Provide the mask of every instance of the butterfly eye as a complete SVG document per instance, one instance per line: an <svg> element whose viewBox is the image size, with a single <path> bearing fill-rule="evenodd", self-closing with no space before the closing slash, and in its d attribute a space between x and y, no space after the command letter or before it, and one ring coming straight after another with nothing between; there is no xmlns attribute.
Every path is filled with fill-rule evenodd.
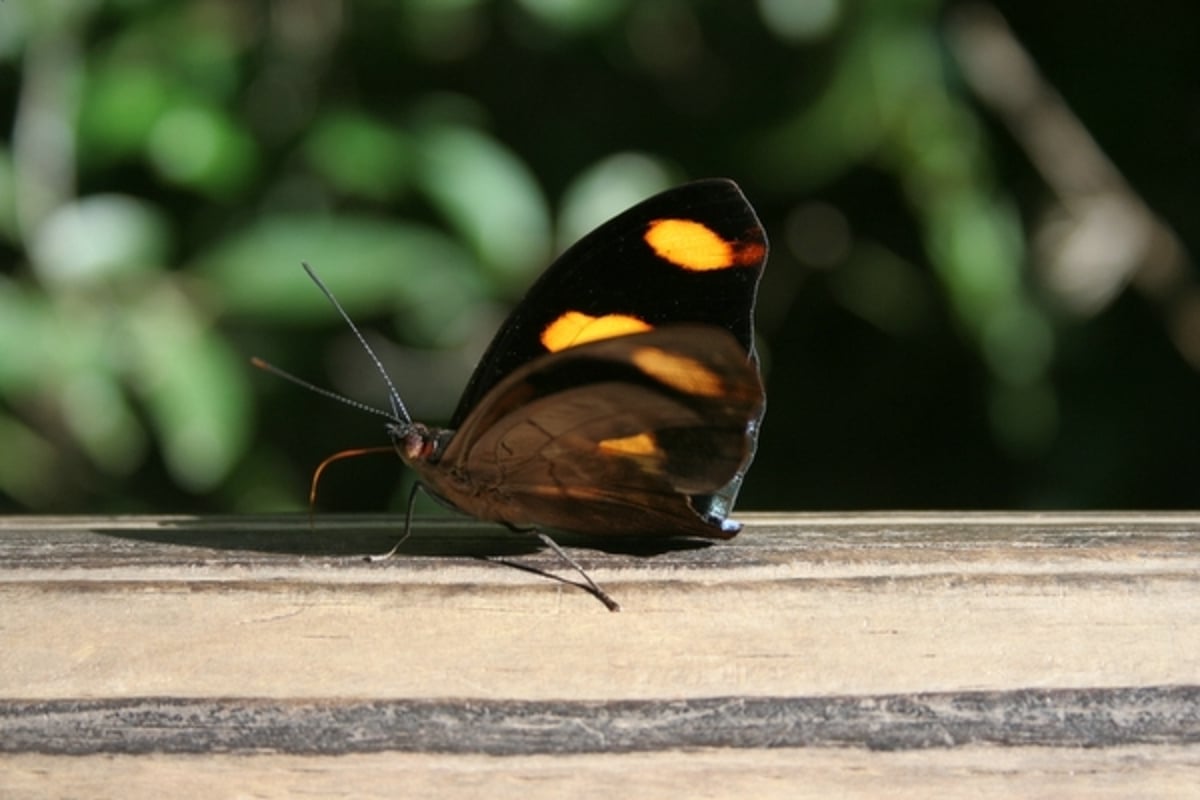
<svg viewBox="0 0 1200 800"><path fill-rule="evenodd" d="M388 432L398 453L404 461L411 464L415 462L429 460L436 448L436 438L427 426L417 423L389 426Z"/></svg>

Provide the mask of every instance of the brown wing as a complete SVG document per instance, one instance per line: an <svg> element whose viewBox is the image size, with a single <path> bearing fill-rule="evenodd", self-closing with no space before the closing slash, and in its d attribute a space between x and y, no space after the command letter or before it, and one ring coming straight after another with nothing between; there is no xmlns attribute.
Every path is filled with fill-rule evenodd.
<svg viewBox="0 0 1200 800"><path fill-rule="evenodd" d="M679 325L582 345L533 361L498 384L457 431L442 456L438 469L464 477L461 496L445 498L474 514L516 525L538 525L582 533L684 535L728 538L738 531L737 524L722 518L706 518L692 506L692 497L707 495L724 487L748 465L764 400L758 370L735 338L720 327Z"/></svg>

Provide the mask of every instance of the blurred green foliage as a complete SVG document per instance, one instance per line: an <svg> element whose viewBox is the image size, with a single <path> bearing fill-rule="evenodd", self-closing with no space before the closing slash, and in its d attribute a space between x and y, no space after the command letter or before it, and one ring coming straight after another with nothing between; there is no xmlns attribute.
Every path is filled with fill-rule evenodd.
<svg viewBox="0 0 1200 800"><path fill-rule="evenodd" d="M770 401L758 461L743 492L743 508L1189 506L1198 499L1189 468L1196 453L1200 388L1160 306L1128 289L1081 314L1040 279L1034 232L1052 192L1001 123L972 93L948 42L958 4L922 0L720 3L677 0L406 0L402 2L243 2L232 0L5 0L0 5L0 102L9 121L0 156L0 511L270 511L304 506L308 470L330 450L384 441L379 419L335 406L249 367L252 353L365 402L382 403L378 376L298 264L309 261L371 336L418 419L444 419L505 310L557 251L622 207L689 177L732 176L758 207L774 244L758 314ZM1106 60L1103 25L1123 35L1122 21L1092 18L1080 2L1015 19L1016 34L1104 127L1099 138L1171 219L1191 220L1172 168L1149 161L1103 104L1136 97L1168 107L1179 99L1133 65L1129 85L1089 83L1062 58ZM341 464L325 487L331 506L378 510L398 497L398 461ZM1169 45L1187 29L1159 9L1147 18ZM1048 26L1074 7L1078 41Z"/></svg>

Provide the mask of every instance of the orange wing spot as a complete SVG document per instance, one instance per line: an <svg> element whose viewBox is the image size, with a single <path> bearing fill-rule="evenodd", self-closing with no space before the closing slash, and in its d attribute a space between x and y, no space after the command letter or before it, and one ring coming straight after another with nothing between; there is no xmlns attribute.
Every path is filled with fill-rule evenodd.
<svg viewBox="0 0 1200 800"><path fill-rule="evenodd" d="M738 241L734 246L735 254L734 256L737 266L755 266L760 264L766 259L766 247L763 242L755 240Z"/></svg>
<svg viewBox="0 0 1200 800"><path fill-rule="evenodd" d="M634 351L632 361L643 373L679 391L689 394L707 397L718 397L725 391L725 383L720 376L698 360L668 352L659 348L643 347Z"/></svg>
<svg viewBox="0 0 1200 800"><path fill-rule="evenodd" d="M649 331L653 327L637 317L619 314L611 314L594 317L578 311L568 311L557 318L543 329L540 338L542 345L550 352L556 352L593 341Z"/></svg>
<svg viewBox="0 0 1200 800"><path fill-rule="evenodd" d="M683 269L695 271L707 271L731 268L741 262L734 243L725 240L707 226L695 221L683 219L661 219L651 223L644 236L645 241L659 257Z"/></svg>
<svg viewBox="0 0 1200 800"><path fill-rule="evenodd" d="M659 448L653 434L641 433L626 437L602 440L597 445L598 451L605 456L613 456L633 460L642 471L653 474L661 474L667 455Z"/></svg>
<svg viewBox="0 0 1200 800"><path fill-rule="evenodd" d="M604 452L619 455L646 458L646 457L657 458L663 455L654 437L646 432L626 437L602 440L598 444L598 449Z"/></svg>

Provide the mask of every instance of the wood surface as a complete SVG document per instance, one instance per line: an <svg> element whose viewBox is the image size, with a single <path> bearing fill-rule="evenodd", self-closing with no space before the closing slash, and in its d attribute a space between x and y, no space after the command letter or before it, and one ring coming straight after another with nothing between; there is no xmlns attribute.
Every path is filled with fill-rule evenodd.
<svg viewBox="0 0 1200 800"><path fill-rule="evenodd" d="M933 794L1047 797L1200 796L1200 514L746 514L743 534L724 544L561 541L624 609L611 614L536 540L465 521L422 521L397 558L369 564L361 556L390 548L400 521L382 516L258 517L0 518L0 797L162 797L256 796L404 797L927 797Z"/></svg>

